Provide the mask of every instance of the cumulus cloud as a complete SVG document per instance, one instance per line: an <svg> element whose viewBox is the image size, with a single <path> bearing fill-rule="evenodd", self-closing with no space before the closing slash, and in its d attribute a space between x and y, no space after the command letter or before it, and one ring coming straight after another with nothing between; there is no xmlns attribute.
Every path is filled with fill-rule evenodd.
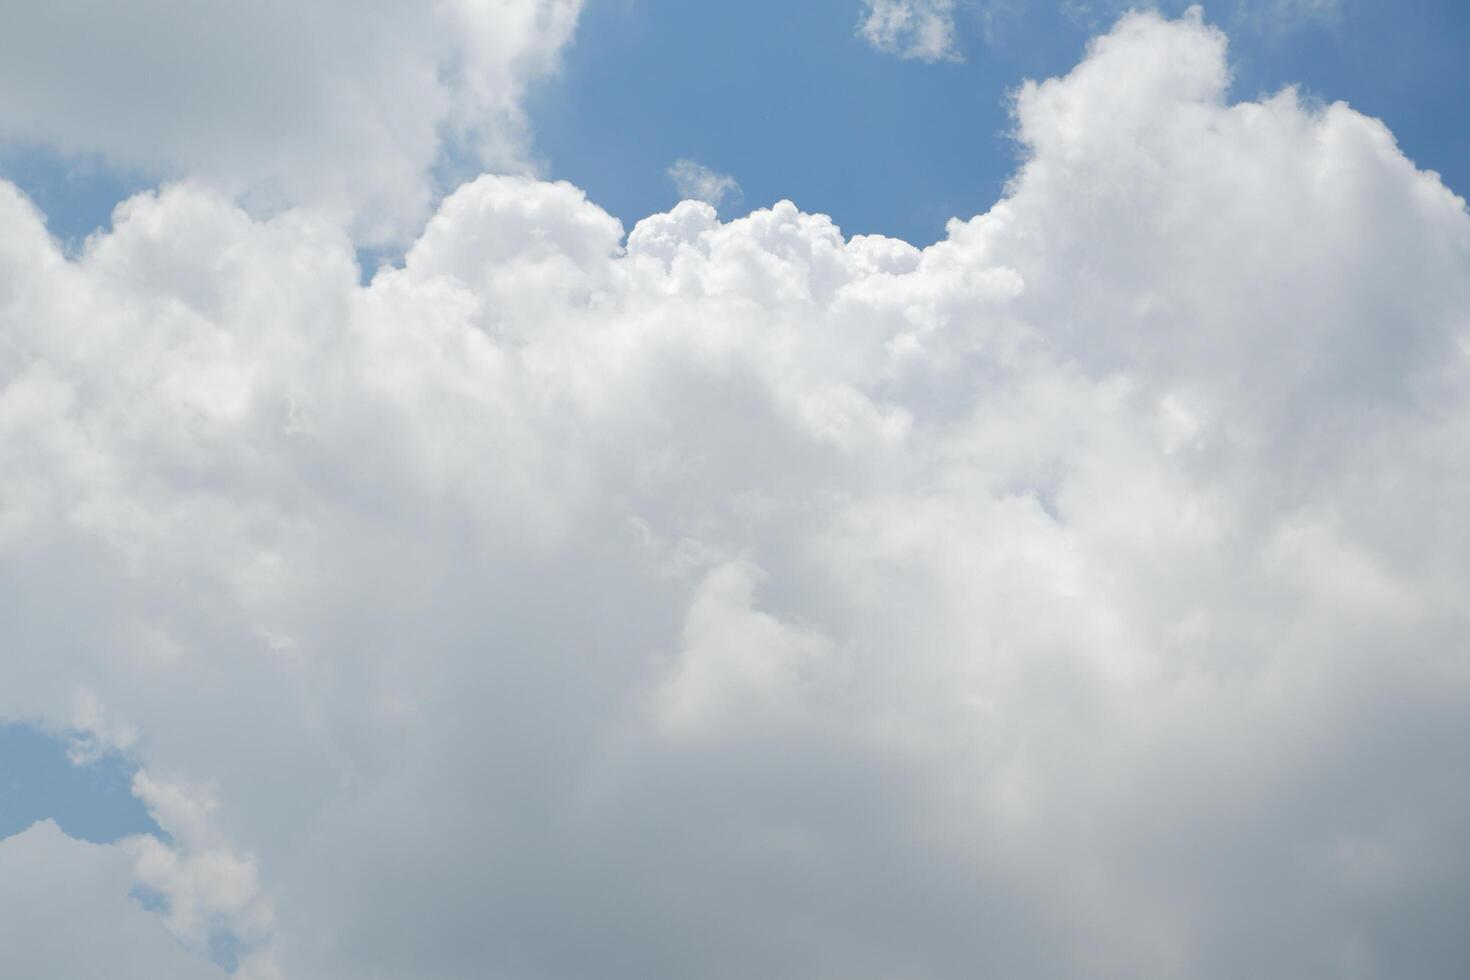
<svg viewBox="0 0 1470 980"><path fill-rule="evenodd" d="M306 203L351 223L360 238L371 241L407 238L422 221L434 195L433 172L465 167L517 171L531 168L521 101L528 85L553 69L575 26L582 0L463 0L296 3L287 0L177 2L150 0L122 5L65 1L22 5L9 13L0 41L0 139L42 145L67 154L96 157L117 168L150 175L204 180L265 210Z"/></svg>
<svg viewBox="0 0 1470 980"><path fill-rule="evenodd" d="M920 61L960 60L955 43L954 0L864 0L864 14L858 26L858 34L877 50Z"/></svg>
<svg viewBox="0 0 1470 980"><path fill-rule="evenodd" d="M19 192L0 184L0 538L1 715L67 721L80 687L103 731L132 731L146 771L136 788L173 839L132 851L131 880L168 898L150 924L191 944L221 929L287 978L974 976L977 963L1006 976L1451 976L1470 956L1458 918L1470 879L1465 648L1470 526L1470 221L1463 201L1402 156L1385 126L1342 105L1306 105L1292 91L1232 104L1225 37L1200 19L1132 14L1094 43L1075 71L1019 90L1015 126L1027 157L1001 201L929 248L841 231L787 201L727 223L697 200L624 229L571 185L483 176L447 197L399 267L361 284L346 233L309 211L255 219L206 185L185 182L127 202L113 228L68 259Z"/></svg>
<svg viewBox="0 0 1470 980"><path fill-rule="evenodd" d="M706 573L691 596L681 635L681 652L659 689L659 719L668 727L679 731L718 729L735 718L750 719L752 713L799 710L801 689L817 660L827 652L828 644L823 636L783 622L753 606L753 590L760 577L760 570L747 562L725 562Z"/></svg>
<svg viewBox="0 0 1470 980"><path fill-rule="evenodd" d="M742 191L734 177L713 170L693 160L679 159L668 169L667 175L674 184L678 192L684 199L701 201L718 208L727 200L739 200Z"/></svg>

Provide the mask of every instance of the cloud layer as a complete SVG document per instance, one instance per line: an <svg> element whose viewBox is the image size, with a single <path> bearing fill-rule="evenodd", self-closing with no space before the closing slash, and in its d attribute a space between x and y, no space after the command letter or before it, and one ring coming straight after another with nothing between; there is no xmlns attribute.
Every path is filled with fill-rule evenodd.
<svg viewBox="0 0 1470 980"><path fill-rule="evenodd" d="M171 842L122 842L74 864L118 892L118 854L161 911L148 922L204 956L225 935L251 976L304 978L843 977L1146 977L1451 976L1470 957L1457 912L1470 896L1466 593L1469 582L1470 221L1463 202L1402 156L1385 126L1340 104L1315 108L1287 90L1261 102L1229 102L1225 38L1198 19L1129 15L1070 74L1017 92L1017 133L1028 154L1002 202L928 249L840 231L786 202L727 223L692 200L624 230L573 186L484 176L446 198L404 260L362 287L346 234L307 211L257 221L205 186L184 183L134 199L71 261L18 191L0 184L0 616L6 644L0 715L70 720L78 689L109 731L136 732L140 793ZM97 936L137 924L136 904L85 912Z"/></svg>

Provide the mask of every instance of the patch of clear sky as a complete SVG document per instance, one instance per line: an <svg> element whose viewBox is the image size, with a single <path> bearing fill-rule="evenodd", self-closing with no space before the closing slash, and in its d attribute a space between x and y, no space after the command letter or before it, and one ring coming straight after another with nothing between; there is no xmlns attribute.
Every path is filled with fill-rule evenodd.
<svg viewBox="0 0 1470 980"><path fill-rule="evenodd" d="M957 9L957 45L963 61L926 64L877 53L857 38L858 0L748 0L740 4L691 4L681 0L590 0L563 75L535 96L530 112L550 175L576 184L627 224L671 205L677 195L663 172L677 158L691 158L736 178L745 192L730 214L790 198L804 210L828 213L849 233L883 233L925 245L943 236L946 219L982 214L998 199L1019 162L1008 95L1024 80L1064 74L1082 57L1088 38L1110 27L1121 4L1094 0L1092 15L1067 13L1058 0L962 0ZM1205 5L1205 18L1229 32L1235 76L1231 97L1251 99L1296 83L1309 98L1344 101L1389 123L1409 156L1463 193L1470 189L1470 61L1470 5L1460 0L1341 0L1337 14L1276 24L1249 16L1238 0ZM1173 15L1189 6L1181 0L1155 4Z"/></svg>
<svg viewBox="0 0 1470 980"><path fill-rule="evenodd" d="M723 207L727 217L789 197L805 210L828 213L849 233L883 233L924 245L943 236L946 219L981 214L996 201L1020 160L1010 136L1009 94L1026 78L1045 78L1067 71L1080 59L1088 37L1108 28L1120 5L1116 0L1090 0L1091 14L1078 15L1079 0L960 0L956 43L963 60L926 64L877 53L856 36L860 0L747 0L739 4L689 3L685 0L589 0L560 76L535 90L528 106L545 175L574 182L627 225L674 204L677 194L665 171L677 159L690 158L739 180L744 195ZM1235 98L1254 98L1297 83L1308 97L1347 102L1388 123L1408 155L1462 194L1470 190L1470 83L1470 4L1455 0L1341 0L1337 14L1274 25L1242 14L1243 3L1269 10L1269 0L1222 0L1205 6L1206 18L1231 33ZM151 184L145 176L114 172L95 160L75 161L36 147L0 147L0 175L22 187L46 213L52 232L75 249L89 232L107 225L115 203ZM1187 0L1161 0L1153 5L1177 15Z"/></svg>
<svg viewBox="0 0 1470 980"><path fill-rule="evenodd" d="M67 835L96 843L108 843L132 834L163 834L130 789L136 767L131 761L117 754L106 755L86 766L74 766L68 757L64 740L28 724L0 724L0 840L20 832L42 819L53 819Z"/></svg>

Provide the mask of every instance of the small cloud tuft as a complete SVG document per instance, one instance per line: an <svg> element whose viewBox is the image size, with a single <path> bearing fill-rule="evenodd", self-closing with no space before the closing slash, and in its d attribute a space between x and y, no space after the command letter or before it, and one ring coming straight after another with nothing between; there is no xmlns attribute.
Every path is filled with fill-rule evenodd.
<svg viewBox="0 0 1470 980"><path fill-rule="evenodd" d="M726 201L737 201L741 195L741 189L734 177L713 170L693 160L685 158L677 161L667 169L667 175L674 184L682 198L702 201L718 208Z"/></svg>
<svg viewBox="0 0 1470 980"><path fill-rule="evenodd" d="M955 46L954 0L863 0L867 12L858 27L858 34L878 51L897 55L902 58L930 62L962 60Z"/></svg>

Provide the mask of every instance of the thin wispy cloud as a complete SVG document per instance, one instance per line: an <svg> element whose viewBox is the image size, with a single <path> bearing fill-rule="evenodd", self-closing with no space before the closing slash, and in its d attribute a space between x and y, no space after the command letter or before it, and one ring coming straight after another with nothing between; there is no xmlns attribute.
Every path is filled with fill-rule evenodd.
<svg viewBox="0 0 1470 980"><path fill-rule="evenodd" d="M956 45L955 0L863 0L864 12L858 28L859 35L877 50L905 58L928 62L959 59L960 55Z"/></svg>
<svg viewBox="0 0 1470 980"><path fill-rule="evenodd" d="M740 186L733 176L715 171L695 161L681 158L668 168L667 175L683 199L701 201L717 208L728 202L737 202L741 196Z"/></svg>

